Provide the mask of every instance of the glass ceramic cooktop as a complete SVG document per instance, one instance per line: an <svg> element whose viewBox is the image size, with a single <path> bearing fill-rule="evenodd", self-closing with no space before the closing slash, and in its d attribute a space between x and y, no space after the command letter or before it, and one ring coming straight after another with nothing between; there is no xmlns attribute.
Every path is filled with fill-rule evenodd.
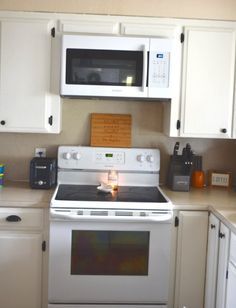
<svg viewBox="0 0 236 308"><path fill-rule="evenodd" d="M157 187L132 186L120 186L117 191L105 192L99 191L95 185L76 185L60 184L55 198L56 200L69 201L100 201L104 202L107 201L111 202L115 201L122 202L148 202L163 203L168 202Z"/></svg>

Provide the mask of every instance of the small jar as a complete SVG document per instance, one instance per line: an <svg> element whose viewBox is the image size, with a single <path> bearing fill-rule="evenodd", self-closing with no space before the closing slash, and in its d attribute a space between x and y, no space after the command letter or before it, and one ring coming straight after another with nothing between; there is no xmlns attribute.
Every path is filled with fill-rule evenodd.
<svg viewBox="0 0 236 308"><path fill-rule="evenodd" d="M115 170L110 170L108 173L108 184L111 185L113 190L117 190L118 188L118 172Z"/></svg>
<svg viewBox="0 0 236 308"><path fill-rule="evenodd" d="M205 176L203 171L199 170L194 170L196 171L193 171L191 179L192 186L196 188L203 188L205 183Z"/></svg>

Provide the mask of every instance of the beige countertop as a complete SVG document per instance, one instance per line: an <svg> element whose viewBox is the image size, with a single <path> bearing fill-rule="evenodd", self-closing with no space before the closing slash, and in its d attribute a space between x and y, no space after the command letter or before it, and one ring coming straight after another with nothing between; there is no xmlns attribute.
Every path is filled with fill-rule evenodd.
<svg viewBox="0 0 236 308"><path fill-rule="evenodd" d="M236 233L236 191L220 188L211 188L195 189L191 188L190 192L176 192L164 187L160 187L164 193L172 202L174 210L210 210L224 222L229 227ZM48 208L54 191L54 189L47 190L35 189L31 189L28 182L6 182L2 188L0 188L0 207L21 207L44 208Z"/></svg>
<svg viewBox="0 0 236 308"><path fill-rule="evenodd" d="M6 182L3 187L0 188L0 207L21 207L44 208L49 208L50 200L53 194L54 189L47 190L35 189L31 189L28 182Z"/></svg>
<svg viewBox="0 0 236 308"><path fill-rule="evenodd" d="M205 188L199 189L195 188L191 188L189 192L178 192L170 190L170 189L161 187L162 190L167 197L171 200L173 204L175 209L179 209L184 210L184 209L191 210L197 210L208 209L209 206L213 206L216 209L224 209L228 208L236 210L236 191L231 189L217 188Z"/></svg>
<svg viewBox="0 0 236 308"><path fill-rule="evenodd" d="M172 191L168 188L162 187L162 190L166 196L170 199L173 204L174 210L208 210L215 214L218 218L234 232L236 233L236 191L232 189L218 188L205 188L199 189L195 188L191 188L189 192L180 192Z"/></svg>

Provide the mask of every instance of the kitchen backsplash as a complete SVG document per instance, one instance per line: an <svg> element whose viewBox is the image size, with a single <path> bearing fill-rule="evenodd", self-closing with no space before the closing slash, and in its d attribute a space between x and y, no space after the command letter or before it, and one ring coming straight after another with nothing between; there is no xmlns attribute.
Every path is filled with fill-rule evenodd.
<svg viewBox="0 0 236 308"><path fill-rule="evenodd" d="M236 154L236 140L194 139L172 138L165 136L162 131L163 103L159 102L135 101L103 100L83 100L69 99L64 100L62 113L63 117L62 124L63 130L59 135L43 134L2 133L0 133L0 162L6 164L5 180L29 180L29 166L30 160L34 155L34 151L36 147L42 147L47 149L47 156L55 157L57 154L57 149L58 145L89 145L90 141L90 117L91 113L111 113L132 114L132 147L156 147L160 149L161 153L161 165L160 182L164 183L166 180L167 169L169 160L169 155L172 154L173 148L176 141L180 141L181 149L188 141L196 154L203 156L203 170L214 169L228 171L232 171L236 179L236 164L235 160Z"/></svg>

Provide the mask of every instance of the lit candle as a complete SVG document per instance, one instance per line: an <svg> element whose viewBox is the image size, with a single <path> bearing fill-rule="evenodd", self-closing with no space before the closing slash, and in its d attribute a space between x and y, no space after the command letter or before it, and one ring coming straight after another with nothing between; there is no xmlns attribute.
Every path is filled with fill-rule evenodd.
<svg viewBox="0 0 236 308"><path fill-rule="evenodd" d="M117 190L118 188L118 172L115 170L110 170L108 173L108 184L111 185L113 190Z"/></svg>

